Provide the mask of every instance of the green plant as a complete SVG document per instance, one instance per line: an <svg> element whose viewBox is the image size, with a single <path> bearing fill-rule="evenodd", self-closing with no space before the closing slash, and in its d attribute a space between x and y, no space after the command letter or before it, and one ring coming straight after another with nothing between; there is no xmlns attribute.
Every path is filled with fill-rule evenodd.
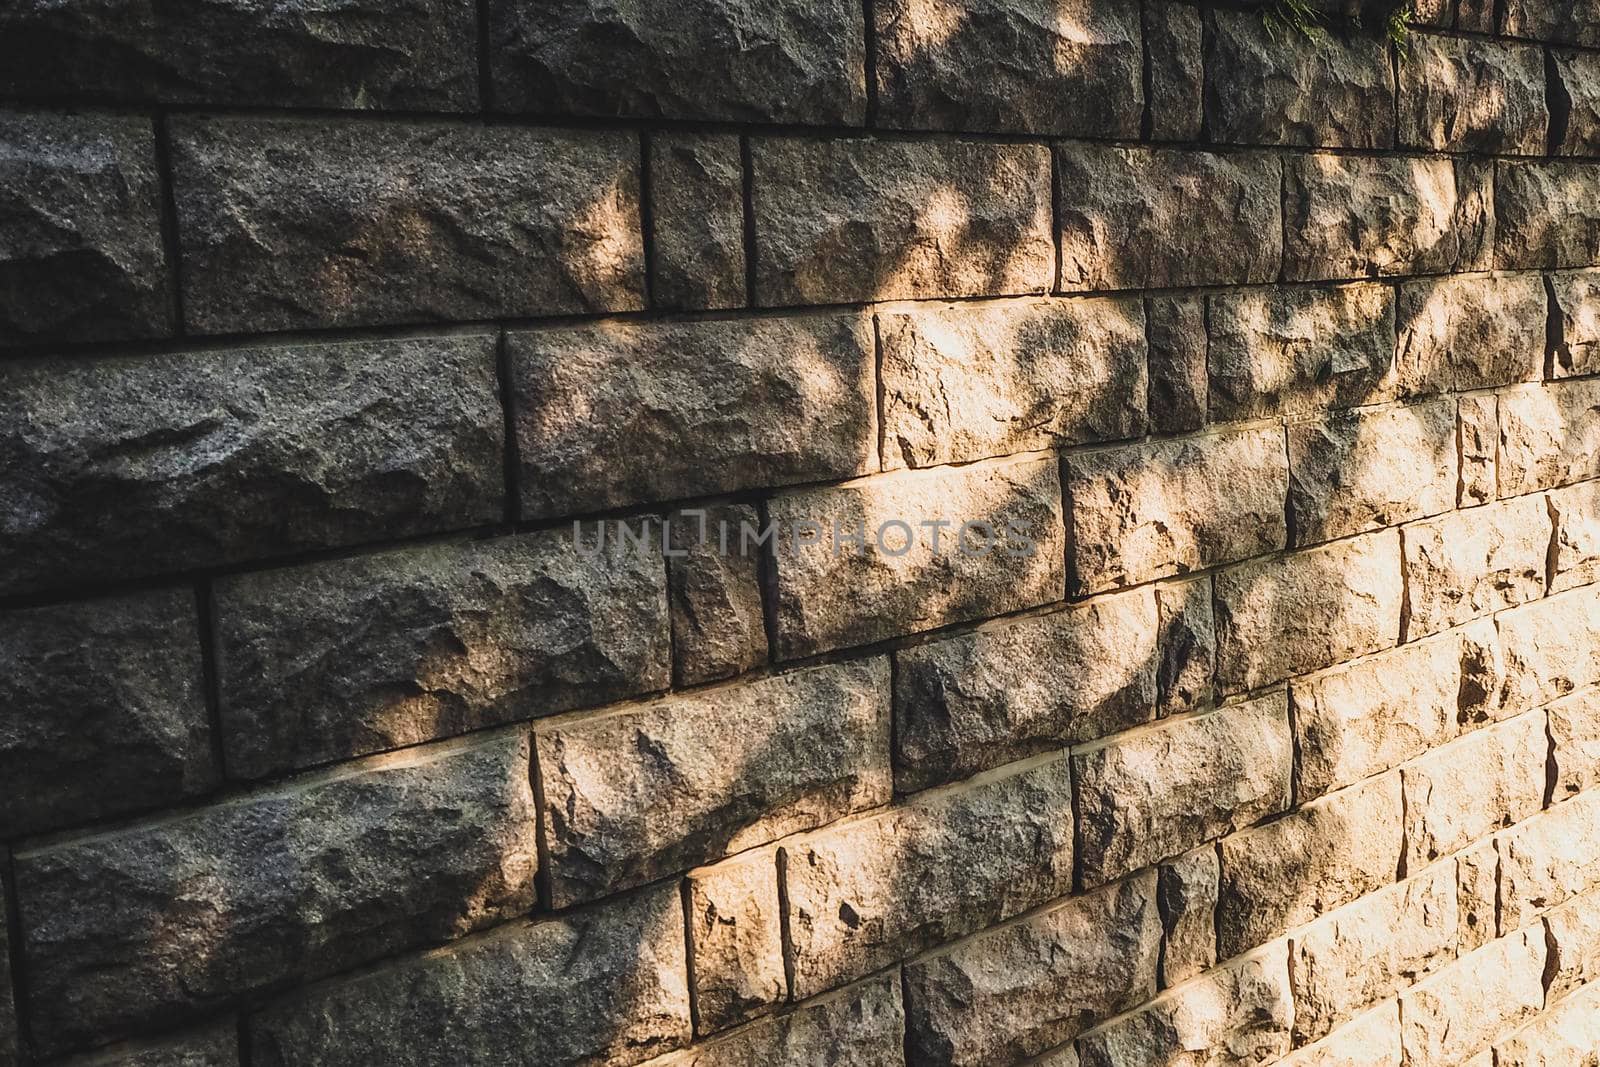
<svg viewBox="0 0 1600 1067"><path fill-rule="evenodd" d="M1349 5L1349 13L1340 18L1331 17L1308 0L1271 0L1262 13L1269 32L1288 31L1314 40L1329 27L1343 25L1353 29L1363 29L1369 24L1380 28L1383 37L1404 53L1410 46L1410 21L1414 14L1413 0L1365 0Z"/></svg>

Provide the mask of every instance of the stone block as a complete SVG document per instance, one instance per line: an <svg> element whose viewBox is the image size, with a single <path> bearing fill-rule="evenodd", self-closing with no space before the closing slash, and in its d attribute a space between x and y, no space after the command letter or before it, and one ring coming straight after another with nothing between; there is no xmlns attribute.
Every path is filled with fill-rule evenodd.
<svg viewBox="0 0 1600 1067"><path fill-rule="evenodd" d="M1497 844L1499 855L1500 929L1515 930L1533 921L1540 913L1600 886L1600 845L1594 834L1595 819L1600 819L1600 794L1589 790L1554 805L1548 811L1500 834Z"/></svg>
<svg viewBox="0 0 1600 1067"><path fill-rule="evenodd" d="M1200 13L1194 5L1166 0L1152 0L1144 6L1144 39L1149 73L1148 106L1151 122L1150 135L1154 140L1192 142L1200 139L1204 121L1203 106L1203 31Z"/></svg>
<svg viewBox="0 0 1600 1067"><path fill-rule="evenodd" d="M1501 701L1510 713L1541 706L1600 680L1600 587L1590 586L1554 595L1502 614L1495 619L1502 647L1505 694Z"/></svg>
<svg viewBox="0 0 1600 1067"><path fill-rule="evenodd" d="M240 1067L240 1036L238 1020L226 1018L218 1022L178 1034L112 1045L62 1062L62 1067Z"/></svg>
<svg viewBox="0 0 1600 1067"><path fill-rule="evenodd" d="M1600 690L1590 688L1549 704L1547 711L1551 750L1555 779L1552 802L1556 802L1600 784Z"/></svg>
<svg viewBox="0 0 1600 1067"><path fill-rule="evenodd" d="M1550 955L1546 970L1550 976L1546 994L1551 1000L1566 996L1600 976L1600 906L1600 892L1591 891L1571 898L1546 913L1547 944ZM1599 1043L1588 1051L1600 1050Z"/></svg>
<svg viewBox="0 0 1600 1067"><path fill-rule="evenodd" d="M1498 919L1498 893L1499 859L1497 840L1491 837L1457 854L1455 860L1458 921L1458 952L1464 953L1483 946L1501 934Z"/></svg>
<svg viewBox="0 0 1600 1067"><path fill-rule="evenodd" d="M1494 263L1497 269L1542 269L1584 267L1600 264L1600 170L1589 164L1563 161L1501 161L1496 163L1494 187Z"/></svg>
<svg viewBox="0 0 1600 1067"><path fill-rule="evenodd" d="M1584 379L1509 389L1499 395L1499 446L1497 467L1499 496L1514 496L1600 477L1600 380Z"/></svg>
<svg viewBox="0 0 1600 1067"><path fill-rule="evenodd" d="M1505 0L1504 4L1498 6L1498 32L1508 36L1544 41L1582 45L1588 47L1600 47L1600 6L1592 0Z"/></svg>
<svg viewBox="0 0 1600 1067"><path fill-rule="evenodd" d="M1190 710L1210 702L1214 695L1214 674L1216 651L1216 634L1210 577L1163 583L1156 588L1160 615L1159 656L1157 667L1158 713L1164 715Z"/></svg>
<svg viewBox="0 0 1600 1067"><path fill-rule="evenodd" d="M1595 1059L1600 1046L1600 986L1590 986L1558 1003L1551 1003L1545 1014L1495 1045L1493 1063L1499 1067L1560 1067L1585 1064ZM1489 1067L1487 1061L1468 1067Z"/></svg>
<svg viewBox="0 0 1600 1067"><path fill-rule="evenodd" d="M1208 844L1159 866L1158 900L1162 924L1163 938L1160 979L1163 988L1180 984L1208 970L1219 961L1215 921L1219 889L1220 863L1216 847Z"/></svg>
<svg viewBox="0 0 1600 1067"><path fill-rule="evenodd" d="M1591 584L1600 579L1600 482L1588 481L1551 491L1545 498L1555 530L1549 579L1550 592L1558 592Z"/></svg>
<svg viewBox="0 0 1600 1067"><path fill-rule="evenodd" d="M1408 611L1406 630L1408 639L1440 631L1475 618L1540 598L1545 590L1547 555L1551 541L1551 520L1543 497L1529 496L1451 513L1403 527Z"/></svg>
<svg viewBox="0 0 1600 1067"><path fill-rule="evenodd" d="M899 978L892 973L870 979L840 992L814 999L793 1011L745 1027L674 1056L650 1063L652 1067L748 1067L757 1063L769 1067L879 1067L901 1061L905 1022Z"/></svg>
<svg viewBox="0 0 1600 1067"><path fill-rule="evenodd" d="M747 304L747 269L743 204L744 172L739 138L732 134L653 133L647 141L653 245L651 295L656 306L692 309L736 308Z"/></svg>
<svg viewBox="0 0 1600 1067"><path fill-rule="evenodd" d="M683 883L688 929L688 948L696 1033L711 1033L769 1012L787 996L776 850L769 848L744 854L716 865L690 872Z"/></svg>
<svg viewBox="0 0 1600 1067"><path fill-rule="evenodd" d="M1402 768L1405 794L1405 870L1416 870L1438 858L1463 849L1498 830L1536 814L1543 808L1548 748L1543 711L1533 711L1468 734Z"/></svg>
<svg viewBox="0 0 1600 1067"><path fill-rule="evenodd" d="M1401 1033L1397 1001L1389 1001L1325 1038L1302 1048L1281 1061L1278 1067L1403 1067Z"/></svg>
<svg viewBox="0 0 1600 1067"><path fill-rule="evenodd" d="M1460 481L1457 505L1464 508L1493 501L1497 494L1498 406L1495 395L1460 396L1458 403L1458 435L1460 443Z"/></svg>
<svg viewBox="0 0 1600 1067"><path fill-rule="evenodd" d="M1400 995L1404 1063L1418 1067L1444 1067L1458 1064L1490 1046L1495 1038L1538 1014L1545 1004L1542 976L1546 956L1542 931L1538 927L1504 937L1464 956Z"/></svg>
<svg viewBox="0 0 1600 1067"><path fill-rule="evenodd" d="M1403 283L1399 288L1396 372L1401 395L1411 396L1494 387L1541 379L1545 362L1547 307L1543 282L1536 274L1488 275L1480 274L1416 280Z"/></svg>
<svg viewBox="0 0 1600 1067"><path fill-rule="evenodd" d="M761 527L756 509L745 505L721 505L678 512L669 518L672 555L667 564L675 677L680 685L691 685L751 671L767 661L769 653L760 580L760 550L738 541L743 530Z"/></svg>
<svg viewBox="0 0 1600 1067"><path fill-rule="evenodd" d="M1546 149L1549 123L1543 50L1534 46L1498 41L1418 33L1410 35L1399 55L1399 146L1427 150L1511 155L1543 155Z"/></svg>
<svg viewBox="0 0 1600 1067"><path fill-rule="evenodd" d="M1600 154L1600 56L1593 52L1579 52L1552 50L1550 54L1554 84L1565 95L1567 108L1565 129L1559 129L1560 141L1552 146L1552 155L1590 157Z"/></svg>
<svg viewBox="0 0 1600 1067"><path fill-rule="evenodd" d="M1549 290L1549 325L1553 335L1550 339L1551 356L1550 377L1563 378L1587 375L1600 371L1600 271L1554 272L1545 279ZM1600 68L1595 73L1600 79Z"/></svg>
<svg viewBox="0 0 1600 1067"><path fill-rule="evenodd" d="M1202 296L1153 296L1145 300L1148 347L1148 413L1150 430L1157 433L1176 433L1201 429L1207 418L1207 306Z"/></svg>

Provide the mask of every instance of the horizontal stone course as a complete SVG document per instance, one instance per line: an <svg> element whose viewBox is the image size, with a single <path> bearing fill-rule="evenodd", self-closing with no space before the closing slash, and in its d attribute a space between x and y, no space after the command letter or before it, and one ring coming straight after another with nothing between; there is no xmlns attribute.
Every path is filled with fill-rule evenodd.
<svg viewBox="0 0 1600 1067"><path fill-rule="evenodd" d="M234 1018L225 1018L218 1022L173 1035L135 1040L106 1047L62 1062L67 1067L240 1067L240 1042L239 1021Z"/></svg>
<svg viewBox="0 0 1600 1067"><path fill-rule="evenodd" d="M1407 638L1412 639L1541 597L1545 593L1547 560L1551 538L1551 521L1544 498L1534 495L1450 513L1402 527L1407 589Z"/></svg>
<svg viewBox="0 0 1600 1067"><path fill-rule="evenodd" d="M1501 833L1495 841L1500 863L1498 880L1501 930L1514 930L1528 924L1545 911L1600 886L1600 874L1595 863L1600 850L1593 833L1594 820L1600 817L1600 794L1590 790L1552 806L1549 810Z"/></svg>
<svg viewBox="0 0 1600 1067"><path fill-rule="evenodd" d="M1502 391L1499 398L1500 430L1497 469L1499 494L1503 497L1520 495L1540 489L1553 488L1600 477L1600 379L1582 379Z"/></svg>
<svg viewBox="0 0 1600 1067"><path fill-rule="evenodd" d="M1402 1067L1403 1059L1397 1001L1390 1001L1319 1041L1301 1048L1279 1062L1279 1067Z"/></svg>
<svg viewBox="0 0 1600 1067"><path fill-rule="evenodd" d="M1504 937L1455 961L1401 995L1402 1042L1406 1064L1421 1067L1442 1067L1459 1063L1491 1046L1496 1037L1515 1028L1543 1009L1545 1001L1542 979L1545 957L1543 931L1537 927Z"/></svg>
<svg viewBox="0 0 1600 1067"><path fill-rule="evenodd" d="M1546 785L1545 763L1548 750L1543 711L1536 710L1469 734L1433 750L1402 769L1405 794L1405 869L1417 869L1441 856L1451 854L1542 810Z"/></svg>

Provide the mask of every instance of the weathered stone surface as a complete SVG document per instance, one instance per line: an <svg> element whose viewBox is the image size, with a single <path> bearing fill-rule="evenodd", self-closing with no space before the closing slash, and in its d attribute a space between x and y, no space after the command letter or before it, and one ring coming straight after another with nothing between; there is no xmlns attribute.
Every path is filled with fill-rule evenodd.
<svg viewBox="0 0 1600 1067"><path fill-rule="evenodd" d="M1492 33L1496 30L1495 8L1498 0L1456 0L1456 29L1467 32Z"/></svg>
<svg viewBox="0 0 1600 1067"><path fill-rule="evenodd" d="M645 553L613 543L594 555L578 551L568 530L426 547L223 578L214 587L220 715L228 774L248 778L385 750L667 688L671 680L665 578L659 545Z"/></svg>
<svg viewBox="0 0 1600 1067"><path fill-rule="evenodd" d="M1545 943L1538 927L1505 937L1467 955L1400 995L1404 1062L1415 1067L1445 1067L1457 1064L1487 1047L1497 1037L1538 1013L1544 1006L1542 975L1545 959Z"/></svg>
<svg viewBox="0 0 1600 1067"><path fill-rule="evenodd" d="M1600 845L1594 834L1595 819L1600 819L1600 794L1589 790L1555 805L1543 814L1502 833L1498 840L1500 867L1500 928L1514 931L1548 909L1600 886Z"/></svg>
<svg viewBox="0 0 1600 1067"><path fill-rule="evenodd" d="M20 344L158 337L173 331L172 278L160 230L160 186L153 126L144 117L0 111L0 143L6 147L0 162L0 228L8 235L0 253L0 348ZM21 43L7 24L18 9L11 5L0 17L0 82L11 72L10 45ZM52 88L59 90L60 67L56 69Z"/></svg>
<svg viewBox="0 0 1600 1067"><path fill-rule="evenodd" d="M847 0L692 0L634 0L625 4L595 4L582 0L491 0L488 11L488 40L494 109L540 113L768 122L860 124L866 108L864 28L861 9Z"/></svg>
<svg viewBox="0 0 1600 1067"><path fill-rule="evenodd" d="M1041 300L939 306L879 314L885 468L920 467L1050 449L1076 443L1137 437L1145 431L1146 348L1143 306L1137 299Z"/></svg>
<svg viewBox="0 0 1600 1067"><path fill-rule="evenodd" d="M729 134L662 133L650 135L648 156L654 244L652 262L652 297L657 306L696 309L741 307L747 302L743 191L743 167L739 137Z"/></svg>
<svg viewBox="0 0 1600 1067"><path fill-rule="evenodd" d="M1146 871L1124 882L1101 888L906 965L907 1061L930 1065L988 1065L1017 1062L1063 1043L1099 1021L1155 996L1162 929L1156 905L1156 872Z"/></svg>
<svg viewBox="0 0 1600 1067"><path fill-rule="evenodd" d="M1491 722L1504 720L1527 708L1517 695L1517 680L1507 665L1506 649L1502 645L1503 632L1494 620L1484 619L1467 625L1459 631L1462 655L1457 717L1463 732Z"/></svg>
<svg viewBox="0 0 1600 1067"><path fill-rule="evenodd" d="M1394 292L1386 285L1360 284L1323 288L1256 288L1207 297L1208 351L1211 419L1219 421L1302 415L1333 408L1377 403L1394 398L1397 389L1392 372L1395 348Z"/></svg>
<svg viewBox="0 0 1600 1067"><path fill-rule="evenodd" d="M767 512L776 529L777 643L780 658L793 658L1055 602L1064 596L1064 532L1057 460L1046 458L897 474L846 485L785 493L772 499Z"/></svg>
<svg viewBox="0 0 1600 1067"><path fill-rule="evenodd" d="M1163 441L1146 441L1107 451L1069 455L1065 464L1077 588L1084 593L1133 584L1243 559L1283 547L1286 537L1284 505L1288 473L1283 430L1274 427Z"/></svg>
<svg viewBox="0 0 1600 1067"><path fill-rule="evenodd" d="M0 497L12 518L0 532L0 589L11 591L192 568L494 521L503 516L503 416L495 379L493 339L485 336L377 341L57 362L34 361L0 364Z"/></svg>
<svg viewBox="0 0 1600 1067"><path fill-rule="evenodd" d="M1600 264L1600 170L1589 164L1566 162L1521 162L1501 160L1495 167L1494 211L1495 215L1494 262L1498 269L1526 269L1580 267Z"/></svg>
<svg viewBox="0 0 1600 1067"><path fill-rule="evenodd" d="M1500 436L1497 467L1499 495L1513 496L1600 477L1600 380L1585 379L1505 390L1499 397Z"/></svg>
<svg viewBox="0 0 1600 1067"><path fill-rule="evenodd" d="M1551 49L1549 70L1555 75L1560 94L1564 94L1567 107L1565 128L1556 127L1561 136L1559 142L1552 146L1552 154L1563 156L1600 156L1600 56L1593 52L1576 52Z"/></svg>
<svg viewBox="0 0 1600 1067"><path fill-rule="evenodd" d="M1166 0L1152 0L1144 5L1144 37L1149 75L1149 109L1152 139L1159 141L1197 141L1203 127L1203 86L1202 23L1199 11L1195 6Z"/></svg>
<svg viewBox="0 0 1600 1067"><path fill-rule="evenodd" d="M1396 372L1401 393L1406 396L1494 387L1542 378L1545 357L1547 308L1543 282L1537 274L1456 276L1406 282L1399 288Z"/></svg>
<svg viewBox="0 0 1600 1067"><path fill-rule="evenodd" d="M691 1030L681 903L676 885L661 887L567 915L505 925L481 937L291 996L254 1015L249 1028L255 1067L384 1064L407 1067L453 1063L488 1063L525 1067L556 1062L580 1067L625 1066L688 1043Z"/></svg>
<svg viewBox="0 0 1600 1067"><path fill-rule="evenodd" d="M29 1006L35 1042L47 1055L161 1026L243 994L317 977L508 919L534 904L535 814L529 783L527 734L516 731L399 754L159 821L16 854L16 884L29 969Z"/></svg>
<svg viewBox="0 0 1600 1067"><path fill-rule="evenodd" d="M761 528L756 510L744 504L680 511L669 518L673 553L668 562L668 579L672 616L674 673L681 686L744 673L766 662L769 653L759 575L760 550L739 540L743 530Z"/></svg>
<svg viewBox="0 0 1600 1067"><path fill-rule="evenodd" d="M898 978L893 972L812 1001L797 1010L755 1024L665 1060L651 1062L651 1067L808 1067L823 1064L840 1067L874 1067L901 1062L905 1021Z"/></svg>
<svg viewBox="0 0 1600 1067"><path fill-rule="evenodd" d="M1495 395L1462 396L1458 402L1458 423L1460 476L1458 506L1467 507L1492 501L1497 495L1498 405Z"/></svg>
<svg viewBox="0 0 1600 1067"><path fill-rule="evenodd" d="M792 995L798 999L814 995L935 945L978 931L1071 891L1073 846L1068 759L1060 757L859 820L828 828L783 846L787 928L792 956Z"/></svg>
<svg viewBox="0 0 1600 1067"><path fill-rule="evenodd" d="M1092 600L1050 615L1009 623L895 653L896 787L907 792L950 781L1039 752L1111 734L1154 717L1157 663L1157 613L1155 599L1149 589Z"/></svg>
<svg viewBox="0 0 1600 1067"><path fill-rule="evenodd" d="M1285 33L1268 24L1260 12L1219 9L1210 13L1207 22L1205 116L1212 141L1228 143L1388 149L1393 143L1395 124L1395 83L1387 49L1363 35Z"/></svg>
<svg viewBox="0 0 1600 1067"><path fill-rule="evenodd" d="M1320 1041L1302 1048L1280 1062L1278 1067L1403 1067L1398 1001L1389 1001ZM1301 1010L1297 992L1296 1015L1297 1021Z"/></svg>
<svg viewBox="0 0 1600 1067"><path fill-rule="evenodd" d="M1220 874L1218 853L1214 846L1206 845L1159 867L1158 899L1163 931L1160 981L1163 988L1174 986L1200 974L1216 964L1218 955L1215 920Z"/></svg>
<svg viewBox="0 0 1600 1067"><path fill-rule="evenodd" d="M1550 492L1545 498L1555 530L1550 575L1550 590L1556 592L1591 584L1600 579L1600 482L1590 480Z"/></svg>
<svg viewBox="0 0 1600 1067"><path fill-rule="evenodd" d="M1483 615L1533 600L1544 595L1547 552L1551 541L1551 521L1543 497L1528 496L1452 513L1406 526L1403 531L1409 614L1406 629L1408 638L1434 633Z"/></svg>
<svg viewBox="0 0 1600 1067"><path fill-rule="evenodd" d="M1166 583L1156 588L1160 617L1159 660L1157 667L1158 712L1163 715L1189 710L1209 702L1214 694L1216 638L1210 578L1204 577L1187 581Z"/></svg>
<svg viewBox="0 0 1600 1067"><path fill-rule="evenodd" d="M1296 797L1303 802L1394 767L1456 737L1463 685L1463 660L1471 653L1459 635L1451 634L1428 641L1404 645L1363 660L1293 681L1290 686L1297 750Z"/></svg>
<svg viewBox="0 0 1600 1067"><path fill-rule="evenodd" d="M21 1047L13 985L9 938L9 921L0 924L0 1064L11 1067L21 1063ZM0 883L0 915L10 916L7 905L5 884ZM0 858L9 862L9 854L0 853Z"/></svg>
<svg viewBox="0 0 1600 1067"><path fill-rule="evenodd" d="M0 613L0 781L0 836L14 838L179 801L212 788L221 776L213 756L211 723L205 702L196 599L190 589L173 589L63 605Z"/></svg>
<svg viewBox="0 0 1600 1067"><path fill-rule="evenodd" d="M1398 641L1403 591L1399 539L1393 531L1382 531L1273 559L1231 568L1214 576L1218 632L1218 680L1226 692L1248 691L1295 674L1305 673L1394 646Z"/></svg>
<svg viewBox="0 0 1600 1067"><path fill-rule="evenodd" d="M523 517L542 518L602 510L644 501L681 498L796 482L846 478L876 469L872 324L864 314L845 314L687 322L605 322L508 334Z"/></svg>
<svg viewBox="0 0 1600 1067"><path fill-rule="evenodd" d="M1549 119L1545 96L1545 66L1542 48L1489 40L1414 33L1399 57L1399 145L1410 148L1542 156L1547 146Z"/></svg>
<svg viewBox="0 0 1600 1067"><path fill-rule="evenodd" d="M1471 733L1424 756L1401 770L1405 793L1405 828L1406 870L1415 870L1438 858L1462 849L1498 830L1540 812L1544 799L1547 746L1544 712L1535 711Z"/></svg>
<svg viewBox="0 0 1600 1067"><path fill-rule="evenodd" d="M1550 374L1554 379L1586 375L1600 371L1600 271L1555 272L1546 277L1550 301L1549 315L1551 359Z"/></svg>
<svg viewBox="0 0 1600 1067"><path fill-rule="evenodd" d="M185 282L184 309L187 326L202 333L419 322L637 309L643 307L644 261L639 205L639 145L633 133L460 125L197 117L178 120L173 125L173 168Z"/></svg>
<svg viewBox="0 0 1600 1067"><path fill-rule="evenodd" d="M1600 1045L1600 986L1589 986L1559 1004L1552 1004L1543 1016L1496 1044L1493 1063L1500 1067L1582 1067L1595 1062Z"/></svg>
<svg viewBox="0 0 1600 1067"><path fill-rule="evenodd" d="M1206 304L1203 297L1154 296L1145 300L1148 347L1148 411L1150 430L1159 433L1175 433L1200 429L1207 417L1207 333Z"/></svg>
<svg viewBox="0 0 1600 1067"><path fill-rule="evenodd" d="M1558 802L1567 797L1600 784L1600 690L1588 689L1553 703L1547 709L1551 751L1556 777L1553 801Z"/></svg>
<svg viewBox="0 0 1600 1067"><path fill-rule="evenodd" d="M1347 413L1319 422L1288 426L1289 485L1294 544L1303 545L1344 537L1451 510L1456 504L1458 455L1455 400L1447 398L1427 403L1384 410Z"/></svg>
<svg viewBox="0 0 1600 1067"><path fill-rule="evenodd" d="M1400 776L1389 773L1304 804L1281 819L1229 836L1220 842L1221 884L1217 910L1218 955L1227 959L1393 882L1399 866L1402 847L1402 804Z"/></svg>
<svg viewBox="0 0 1600 1067"><path fill-rule="evenodd" d="M476 21L471 6L437 0L414 3L375 0L339 5L293 0L284 4L245 0L223 4L184 0L158 5L119 0L90 4L58 4L40 0L23 0L0 13L0 90L9 95L81 94L124 102L188 103L372 109L469 110L478 106Z"/></svg>
<svg viewBox="0 0 1600 1067"><path fill-rule="evenodd" d="M752 139L753 203L756 242L755 299L762 307L946 296L951 297L1042 293L1050 287L1054 272L1054 247L1051 237L1051 169L1047 150L1039 146L989 143L759 137Z"/></svg>
<svg viewBox="0 0 1600 1067"><path fill-rule="evenodd" d="M535 729L547 835L551 904L558 908L638 885L888 801L891 788L889 761L890 678L886 657L807 669L718 690L677 696L568 723L545 724Z"/></svg>
<svg viewBox="0 0 1600 1067"><path fill-rule="evenodd" d="M1229 154L1069 143L1056 149L1059 184L1058 207L1062 253L1061 287L1063 291L1180 287L1191 285L1269 282L1277 279L1280 261L1279 242L1261 237L1282 231L1279 159L1267 153Z"/></svg>
<svg viewBox="0 0 1600 1067"><path fill-rule="evenodd" d="M1600 7L1591 0L1507 0L1503 5L1497 5L1500 11L1498 32L1510 36L1595 47L1600 45Z"/></svg>
<svg viewBox="0 0 1600 1067"><path fill-rule="evenodd" d="M878 122L898 129L949 129L1131 139L1138 137L1143 102L1140 10L1119 0L978 0L957 6L925 5L912 0L889 0L874 6Z"/></svg>
<svg viewBox="0 0 1600 1067"><path fill-rule="evenodd" d="M1600 680L1600 587L1590 586L1549 597L1499 615L1496 622L1503 648L1506 695L1502 701L1510 713L1540 706Z"/></svg>
<svg viewBox="0 0 1600 1067"><path fill-rule="evenodd" d="M1355 278L1486 269L1494 216L1490 196L1490 165L1440 158L1370 157L1313 154L1285 159L1284 278L1291 281Z"/></svg>
<svg viewBox="0 0 1600 1067"><path fill-rule="evenodd" d="M1562 997L1600 976L1600 906L1600 892L1591 891L1574 897L1551 910L1546 917L1548 935L1547 942L1550 954L1547 971L1551 976L1546 995L1551 999ZM1600 1050L1599 1044L1589 1051Z"/></svg>
<svg viewBox="0 0 1600 1067"><path fill-rule="evenodd" d="M1459 952L1464 953L1483 946L1498 936L1498 889L1499 857L1495 838L1488 838L1458 854L1455 859Z"/></svg>
<svg viewBox="0 0 1600 1067"><path fill-rule="evenodd" d="M1375 893L1327 915L1293 937L1290 971L1296 1006L1294 1029L1298 1042L1323 1038L1370 1008L1455 959L1459 926L1454 864L1435 865L1405 881Z"/></svg>
<svg viewBox="0 0 1600 1067"><path fill-rule="evenodd" d="M1079 1038L1078 1047L1083 1067L1238 1067L1260 1067L1275 1062L1289 1051L1293 1007L1289 984L1286 946L1281 942L1233 961L1166 992L1139 1009L1117 1018Z"/></svg>
<svg viewBox="0 0 1600 1067"><path fill-rule="evenodd" d="M786 996L776 850L768 848L736 857L715 866L690 872L684 883L696 1033L706 1034L768 1012Z"/></svg>
<svg viewBox="0 0 1600 1067"><path fill-rule="evenodd" d="M1285 810L1289 806L1292 748L1285 695L1278 693L1192 718L1176 719L1097 743L1072 753L1083 886L1093 887Z"/></svg>
<svg viewBox="0 0 1600 1067"><path fill-rule="evenodd" d="M237 1020L230 1018L207 1026L175 1035L114 1045L63 1062L63 1067L239 1067L240 1039Z"/></svg>

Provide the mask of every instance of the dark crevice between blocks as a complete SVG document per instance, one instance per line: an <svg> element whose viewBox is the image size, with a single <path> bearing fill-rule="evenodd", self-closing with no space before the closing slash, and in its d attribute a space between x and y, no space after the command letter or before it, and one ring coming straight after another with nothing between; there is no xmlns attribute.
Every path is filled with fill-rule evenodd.
<svg viewBox="0 0 1600 1067"><path fill-rule="evenodd" d="M1553 497L1547 494L1545 498L1546 509L1551 523L1550 539L1546 550L1544 595L1550 595L1558 573L1560 557L1561 513Z"/></svg>
<svg viewBox="0 0 1600 1067"><path fill-rule="evenodd" d="M517 523L520 519L520 452L517 433L515 389L507 336L505 331L499 331L496 342L496 366L504 429L504 447L502 456L505 494L504 513L506 523Z"/></svg>
<svg viewBox="0 0 1600 1067"><path fill-rule="evenodd" d="M1142 83L1143 105L1140 123L1140 141L1151 142L1153 135L1153 87L1154 77L1152 55L1150 43L1150 4L1153 0L1142 0L1140 10L1142 54Z"/></svg>
<svg viewBox="0 0 1600 1067"><path fill-rule="evenodd" d="M213 582L202 579L195 588L202 674L203 697L206 707L210 738L210 745L217 781L227 781L225 750L221 712L220 678L218 667L218 649L221 637L217 627Z"/></svg>
<svg viewBox="0 0 1600 1067"><path fill-rule="evenodd" d="M648 130L640 132L639 195L640 228L644 267L644 302L646 308L653 310L658 308L655 291L656 287L657 264L655 245L656 241L651 168L651 134Z"/></svg>
<svg viewBox="0 0 1600 1067"><path fill-rule="evenodd" d="M1571 95L1564 82L1553 49L1545 48L1544 55L1546 86L1546 101L1549 117L1547 155L1557 156L1567 137L1571 119L1572 103Z"/></svg>
<svg viewBox="0 0 1600 1067"><path fill-rule="evenodd" d="M785 978L785 1003L795 1003L795 983L796 957L790 921L790 905L787 887L788 852L786 847L780 847L776 850L775 863L777 883L781 952Z"/></svg>
<svg viewBox="0 0 1600 1067"><path fill-rule="evenodd" d="M32 1045L29 1013L23 1009L29 1001L23 964L22 928L13 853L0 845L0 894L4 899L4 908L0 910L0 922L4 923L9 947L8 960L14 1007L13 1015L22 1063L32 1062L29 1055ZM0 1047L0 1055L7 1051Z"/></svg>
<svg viewBox="0 0 1600 1067"><path fill-rule="evenodd" d="M740 145L743 191L743 229L746 291L745 300L747 306L753 308L758 306L757 293L756 226L755 222L754 201L753 151L750 136L746 134L740 137Z"/></svg>
<svg viewBox="0 0 1600 1067"><path fill-rule="evenodd" d="M778 575L776 555L776 535L769 540L757 545L760 554L758 558L758 587L761 595L763 621L768 651L767 660L768 664L777 664L780 658L778 614ZM771 521L769 502L765 499L755 501L758 526L758 535L769 530ZM741 552L745 549L741 537Z"/></svg>
<svg viewBox="0 0 1600 1067"><path fill-rule="evenodd" d="M175 194L174 173L171 160L171 142L168 116L164 112L154 115L154 147L161 192L160 217L159 223L164 253L167 259L166 273L171 285L169 312L173 316L172 328L174 337L181 338L185 336L185 312L183 298L184 278Z"/></svg>
<svg viewBox="0 0 1600 1067"><path fill-rule="evenodd" d="M1543 372L1544 380L1549 381L1555 378L1557 369L1570 371L1573 363L1570 349L1565 334L1565 315L1555 288L1553 276L1546 274L1543 279L1546 293L1547 307L1545 357Z"/></svg>
<svg viewBox="0 0 1600 1067"><path fill-rule="evenodd" d="M684 920L685 971L691 1023L694 1035L700 1035L705 1033L698 1002L696 976L696 965L693 932L695 918L692 900L693 896L689 879L685 876L679 883L680 897Z"/></svg>

